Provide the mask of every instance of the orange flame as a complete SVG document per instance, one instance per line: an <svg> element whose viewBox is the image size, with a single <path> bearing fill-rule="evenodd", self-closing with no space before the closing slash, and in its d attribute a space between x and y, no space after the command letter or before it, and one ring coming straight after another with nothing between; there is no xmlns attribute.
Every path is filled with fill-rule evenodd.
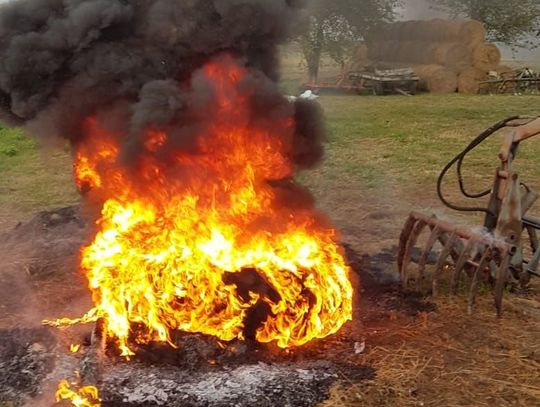
<svg viewBox="0 0 540 407"><path fill-rule="evenodd" d="M145 136L144 147L148 154L135 171L119 164L119 136L100 127L95 118L86 121L87 141L78 146L75 163L75 178L80 188L92 188L91 193L104 201L95 238L82 252L82 268L87 275L95 306L86 316L73 322L86 322L104 318L106 335L116 341L124 356L131 355L130 338L141 344L151 341L170 342L170 331L178 330L208 334L225 341L242 339L246 316L255 303L264 302L271 312L256 332L256 339L264 343L274 341L282 348L301 345L315 338L322 338L336 332L352 315L352 288L348 276L349 270L341 253L334 230L321 225L320 216L311 209L293 208L269 183L291 178L295 169L290 158L294 130L293 107L287 117L259 123L252 119L249 107L250 89L239 85L247 73L230 59L206 65L202 74L213 84L216 100L212 123L203 130L197 139L197 154L178 152L166 166L155 157L169 140L169 135L159 130L148 131ZM240 295L238 287L227 279L246 270L255 270L265 289L249 286L248 295Z"/></svg>
<svg viewBox="0 0 540 407"><path fill-rule="evenodd" d="M66 400L70 402L73 407L101 407L101 402L97 388L93 386L78 387L74 384L74 389L72 389L70 383L66 380L61 380L55 395L57 403L58 402Z"/></svg>

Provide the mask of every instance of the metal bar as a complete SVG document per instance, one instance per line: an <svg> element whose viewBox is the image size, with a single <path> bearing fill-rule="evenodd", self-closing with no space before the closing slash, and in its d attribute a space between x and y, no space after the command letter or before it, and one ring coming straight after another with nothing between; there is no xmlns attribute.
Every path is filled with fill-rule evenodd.
<svg viewBox="0 0 540 407"><path fill-rule="evenodd" d="M466 264L470 253L472 249L476 244L473 240L468 240L456 264L454 272L452 275L451 286L451 294L456 296L458 288L461 275L462 271Z"/></svg>
<svg viewBox="0 0 540 407"><path fill-rule="evenodd" d="M410 217L419 221L422 221L432 226L438 225L440 229L450 233L454 233L458 236L464 239L472 240L480 244L485 243L486 239L484 235L472 231L472 230L455 226L448 222L435 218L431 218L416 212L411 212ZM517 250L516 246L510 244L501 239L497 239L493 238L490 242L491 246L501 251L507 252L513 255Z"/></svg>
<svg viewBox="0 0 540 407"><path fill-rule="evenodd" d="M530 226L536 229L540 229L540 219L534 217L528 216L526 216L522 218L523 225Z"/></svg>
<svg viewBox="0 0 540 407"><path fill-rule="evenodd" d="M531 246L531 251L536 252L539 247L539 240L537 234L537 229L527 225L526 228L529 235L530 244Z"/></svg>
<svg viewBox="0 0 540 407"><path fill-rule="evenodd" d="M443 269L445 262L449 255L455 243L457 236L453 232L448 239L441 253L437 263L432 282L432 294L434 297L438 295L438 281Z"/></svg>
<svg viewBox="0 0 540 407"><path fill-rule="evenodd" d="M418 272L417 287L417 291L420 291L422 282L423 281L425 269L429 255L440 234L440 230L437 225L432 228L431 234L425 246L419 261Z"/></svg>
<svg viewBox="0 0 540 407"><path fill-rule="evenodd" d="M473 275L469 292L468 303L468 314L472 315L474 312L476 304L476 296L478 285L479 276L481 272L485 269L488 263L491 252L491 248L486 248L484 252L480 262Z"/></svg>
<svg viewBox="0 0 540 407"><path fill-rule="evenodd" d="M537 248L527 266L527 272L531 275L536 275L540 261L540 249Z"/></svg>
<svg viewBox="0 0 540 407"><path fill-rule="evenodd" d="M501 260L498 271L495 284L494 295L495 304L497 312L497 316L500 317L502 313L502 301L504 289L507 281L508 268L511 260L512 255L507 252L502 252L501 256Z"/></svg>
<svg viewBox="0 0 540 407"><path fill-rule="evenodd" d="M412 249L413 249L419 236L427 224L420 219L415 225L411 233L407 242L405 253L405 258L404 256L401 272L402 285L405 290L407 288L408 280L408 273L407 269L409 264L411 260Z"/></svg>
<svg viewBox="0 0 540 407"><path fill-rule="evenodd" d="M494 79L496 80L490 80L479 82L480 85L489 84L496 84L504 82L507 83L512 83L510 82L519 83L524 83L528 82L535 83L539 81L540 79L532 78L516 78L514 79L510 79L500 80Z"/></svg>
<svg viewBox="0 0 540 407"><path fill-rule="evenodd" d="M417 220L415 217L409 216L406 221L399 238L399 248L397 258L398 269L401 274L403 262L405 255L407 243L410 235L412 231Z"/></svg>

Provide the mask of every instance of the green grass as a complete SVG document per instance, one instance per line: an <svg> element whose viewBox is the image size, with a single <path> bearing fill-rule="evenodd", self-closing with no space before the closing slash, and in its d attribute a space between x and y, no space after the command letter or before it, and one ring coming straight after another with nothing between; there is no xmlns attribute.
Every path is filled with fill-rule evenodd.
<svg viewBox="0 0 540 407"><path fill-rule="evenodd" d="M71 166L69 154L66 148L52 147L53 146L39 148L36 141L26 135L20 129L0 128L0 229L10 226L18 221L26 218L36 211L60 205L76 202L77 198L71 179Z"/></svg>
<svg viewBox="0 0 540 407"><path fill-rule="evenodd" d="M396 182L407 189L434 184L441 169L451 158L464 148L475 135L492 124L508 116L519 114L538 114L540 110L536 106L540 100L537 96L494 96L418 95L413 97L393 96L382 97L362 96L323 96L319 99L325 111L329 134L327 157L323 170L334 178L344 178L361 183L368 188L383 189ZM500 136L478 147L466 163L466 174L473 184L491 183L497 163L497 151L502 140ZM520 151L520 169L533 176L540 163L540 143L532 139Z"/></svg>

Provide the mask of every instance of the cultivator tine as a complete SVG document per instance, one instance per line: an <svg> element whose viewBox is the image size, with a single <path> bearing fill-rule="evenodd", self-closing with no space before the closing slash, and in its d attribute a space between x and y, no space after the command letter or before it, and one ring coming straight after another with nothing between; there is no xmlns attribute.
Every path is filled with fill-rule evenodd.
<svg viewBox="0 0 540 407"><path fill-rule="evenodd" d="M421 291L421 285L424 277L425 269L429 255L433 247L437 241L441 233L439 226L435 225L432 229L431 234L428 239L425 246L420 258L418 268L418 272L417 287L416 285L417 291Z"/></svg>
<svg viewBox="0 0 540 407"><path fill-rule="evenodd" d="M409 274L407 270L409 264L411 260L412 250L416 243L418 238L424 229L428 224L422 220L418 220L414 225L407 241L406 242L404 257L402 260L401 277L404 290L407 288Z"/></svg>
<svg viewBox="0 0 540 407"><path fill-rule="evenodd" d="M478 265L473 274L469 292L468 303L468 315L473 315L476 303L476 292L477 294L479 276L482 272L488 265L489 259L490 261L491 248L486 248L480 261Z"/></svg>
<svg viewBox="0 0 540 407"><path fill-rule="evenodd" d="M411 214L408 218L402 230L399 241L399 249L397 259L398 269L401 275L403 268L403 264L407 246L407 243L411 233L417 221Z"/></svg>
<svg viewBox="0 0 540 407"><path fill-rule="evenodd" d="M534 253L529 262L527 266L527 273L530 275L537 275L537 272L540 261L540 249L537 249Z"/></svg>
<svg viewBox="0 0 540 407"><path fill-rule="evenodd" d="M537 230L533 227L529 225L526 228L529 235L531 246L531 251L536 252L539 246L539 242L537 234Z"/></svg>
<svg viewBox="0 0 540 407"><path fill-rule="evenodd" d="M438 281L441 274L445 265L445 263L456 242L457 238L455 232L452 232L446 241L437 263L433 278L432 285L432 295L437 297L438 293Z"/></svg>
<svg viewBox="0 0 540 407"><path fill-rule="evenodd" d="M438 295L443 271L447 262L452 262L454 268L450 283L450 295L457 295L462 275L465 269L469 274L472 269L472 277L468 297L468 312L473 313L476 303L476 296L481 275L489 268L490 274L497 281L494 289L495 303L498 315L500 314L503 291L508 277L508 271L511 261L517 250L516 246L503 240L487 236L483 233L455 226L434 216L430 217L412 211L402 231L400 238L400 245L397 259L403 287L407 288L409 280L408 266L413 259L412 254L419 237L426 227L430 227L430 234L418 259L413 260L418 263L418 277L416 283L416 290L421 292L429 257L437 241L443 246L436 263L431 284L433 297ZM540 251L534 255L530 266L536 269L540 262Z"/></svg>
<svg viewBox="0 0 540 407"><path fill-rule="evenodd" d="M459 284L461 278L461 274L466 264L467 264L468 258L472 249L475 245L475 242L472 240L468 240L460 255L457 262L456 261L455 269L452 275L451 284L451 295L457 295Z"/></svg>
<svg viewBox="0 0 540 407"><path fill-rule="evenodd" d="M504 251L501 256L501 261L497 273L494 291L494 297L495 305L497 312L497 316L500 317L502 313L502 300L505 286L507 281L508 273L508 268L510 264L512 255L506 251Z"/></svg>

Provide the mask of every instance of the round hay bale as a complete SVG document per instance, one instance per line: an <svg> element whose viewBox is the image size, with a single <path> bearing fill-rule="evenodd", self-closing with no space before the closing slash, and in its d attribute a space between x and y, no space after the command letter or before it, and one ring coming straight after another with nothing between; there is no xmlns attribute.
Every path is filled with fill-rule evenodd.
<svg viewBox="0 0 540 407"><path fill-rule="evenodd" d="M419 42L421 41L412 43L408 50L410 57L411 63L417 64L421 64L430 63L429 58L429 52L430 43L423 42Z"/></svg>
<svg viewBox="0 0 540 407"><path fill-rule="evenodd" d="M410 41L401 42L397 53L397 57L399 62L414 63L420 63L416 60L418 47L416 42Z"/></svg>
<svg viewBox="0 0 540 407"><path fill-rule="evenodd" d="M437 50L440 44L432 42L426 42L419 44L419 48L417 56L417 59L420 64L426 64L437 65L436 59Z"/></svg>
<svg viewBox="0 0 540 407"><path fill-rule="evenodd" d="M353 50L352 54L350 58L347 62L343 70L344 76L346 76L346 73L352 71L357 71L363 69L364 66L368 65L369 58L368 57L368 47L364 44L358 44Z"/></svg>
<svg viewBox="0 0 540 407"><path fill-rule="evenodd" d="M378 42L391 40L393 28L393 24L387 23L380 23L373 27L366 35L366 41L371 43L372 42Z"/></svg>
<svg viewBox="0 0 540 407"><path fill-rule="evenodd" d="M381 60L381 50L383 42L379 41L375 41L368 44L368 48L367 53L368 59L371 60L376 61Z"/></svg>
<svg viewBox="0 0 540 407"><path fill-rule="evenodd" d="M472 53L468 47L461 43L455 42L451 43L441 43L434 51L434 62L447 67L455 71L460 71L464 67L472 65Z"/></svg>
<svg viewBox="0 0 540 407"><path fill-rule="evenodd" d="M450 68L459 76L463 71L464 71L470 68L471 66L472 65L468 64L462 63L464 64L458 64Z"/></svg>
<svg viewBox="0 0 540 407"><path fill-rule="evenodd" d="M397 55L399 51L400 47L400 43L396 41L389 41L381 43L381 56L380 60L389 61L397 61Z"/></svg>
<svg viewBox="0 0 540 407"><path fill-rule="evenodd" d="M487 79L487 73L484 71L475 67L470 67L462 72L459 76L458 81L458 92L465 94L478 94L480 87L480 82L481 82Z"/></svg>
<svg viewBox="0 0 540 407"><path fill-rule="evenodd" d="M397 23L388 24L388 29L384 38L387 41L399 41L400 39L400 32L404 24L404 22L395 22Z"/></svg>
<svg viewBox="0 0 540 407"><path fill-rule="evenodd" d="M487 32L485 27L483 23L475 20L467 20L460 23L459 37L461 42L468 45L472 48L478 44L485 42Z"/></svg>
<svg viewBox="0 0 540 407"><path fill-rule="evenodd" d="M417 21L414 27L414 30L411 31L412 38L409 40L420 41L431 41L435 40L432 35L431 28L431 21L425 20Z"/></svg>
<svg viewBox="0 0 540 407"><path fill-rule="evenodd" d="M511 79L515 77L515 73L514 69L508 66L504 65L499 65L495 70L499 77L503 79Z"/></svg>
<svg viewBox="0 0 540 407"><path fill-rule="evenodd" d="M366 42L370 44L374 42L381 41L384 35L384 33L387 28L388 24L384 23L381 23L373 27L366 33L365 38Z"/></svg>
<svg viewBox="0 0 540 407"><path fill-rule="evenodd" d="M451 70L440 65L432 64L428 65L419 65L412 67L420 79L419 87L424 90L434 93L454 93L457 88L457 75Z"/></svg>
<svg viewBox="0 0 540 407"><path fill-rule="evenodd" d="M428 39L439 42L455 42L460 41L459 34L461 27L461 22L454 20L433 19L428 22L429 26L428 33Z"/></svg>
<svg viewBox="0 0 540 407"><path fill-rule="evenodd" d="M415 20L411 20L409 21L402 22L402 24L399 30L399 37L395 39L397 39L401 41L414 41L418 35L418 24L419 22Z"/></svg>
<svg viewBox="0 0 540 407"><path fill-rule="evenodd" d="M473 65L477 68L485 72L496 69L496 67L500 64L501 60L501 53L497 46L493 44L484 42L479 44L475 46L472 53Z"/></svg>

